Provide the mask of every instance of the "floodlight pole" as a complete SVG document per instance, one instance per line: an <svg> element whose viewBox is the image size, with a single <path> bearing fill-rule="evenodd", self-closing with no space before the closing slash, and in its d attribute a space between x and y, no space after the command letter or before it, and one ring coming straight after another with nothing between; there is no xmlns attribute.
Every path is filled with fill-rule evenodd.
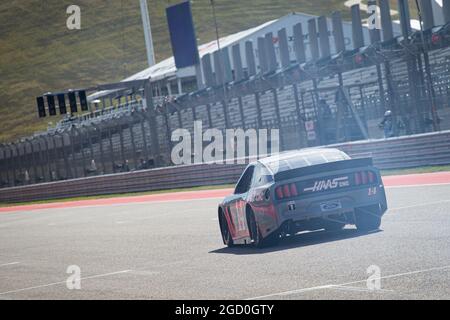
<svg viewBox="0 0 450 320"><path fill-rule="evenodd" d="M155 63L155 56L154 51L152 34L151 29L150 18L148 10L147 0L140 0L141 18L142 16L143 28L144 34L146 47L148 63L149 67L153 66Z"/></svg>
<svg viewBox="0 0 450 320"><path fill-rule="evenodd" d="M424 31L421 7L418 0L415 0L416 8L417 6L419 20L421 40L422 44L422 49L424 57L425 71L427 79L427 87L431 106L430 106L433 124L433 131L440 131L439 119L436 108L436 102L432 76L431 74L431 70L428 52L428 47L424 35Z"/></svg>
<svg viewBox="0 0 450 320"><path fill-rule="evenodd" d="M216 37L216 41L218 49L219 54L218 56L221 61L222 68L223 72L223 76L222 83L223 81L222 88L223 86L224 104L226 109L228 109L227 93L227 89L226 84L224 72L225 72L225 63L223 54L222 49L220 43L220 38L218 24L217 20L215 4L214 0L210 0L215 28ZM225 113L225 120L227 116Z"/></svg>

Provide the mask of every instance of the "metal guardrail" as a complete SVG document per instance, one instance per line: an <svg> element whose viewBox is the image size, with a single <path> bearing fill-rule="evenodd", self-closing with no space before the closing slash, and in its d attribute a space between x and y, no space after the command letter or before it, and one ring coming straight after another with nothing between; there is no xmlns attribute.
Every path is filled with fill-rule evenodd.
<svg viewBox="0 0 450 320"><path fill-rule="evenodd" d="M199 164L195 165L160 168L158 169L115 174L70 180L9 188L0 190L0 202L24 202L28 201L83 196L136 192L214 185L230 184L235 183L246 165ZM353 157L364 157L369 156L373 157L375 165L381 169L409 168L418 166L450 164L450 130L445 132L424 134L381 140L373 140L339 144L329 146L341 149Z"/></svg>
<svg viewBox="0 0 450 320"><path fill-rule="evenodd" d="M365 156L369 156L373 157L375 165L381 169L388 169L409 168L430 165L441 165L450 163L450 131L444 131L444 132L415 135L385 140L375 140L342 144L333 146L346 152L353 157Z"/></svg>

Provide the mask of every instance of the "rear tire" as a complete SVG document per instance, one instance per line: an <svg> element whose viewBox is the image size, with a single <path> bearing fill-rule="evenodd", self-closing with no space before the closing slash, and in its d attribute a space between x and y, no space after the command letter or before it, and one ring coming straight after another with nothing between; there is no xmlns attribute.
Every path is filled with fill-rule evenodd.
<svg viewBox="0 0 450 320"><path fill-rule="evenodd" d="M221 233L224 244L230 248L234 247L235 246L234 242L232 238L231 232L230 232L227 220L225 218L224 214L221 212L219 215L219 226L220 224Z"/></svg>
<svg viewBox="0 0 450 320"><path fill-rule="evenodd" d="M247 219L248 227L250 232L250 236L253 242L253 246L257 248L264 248L272 246L274 246L278 243L279 237L279 233L275 232L271 234L266 238L263 238L260 231L259 227L257 224L255 216L252 210L250 209L246 209L248 210L247 215Z"/></svg>
<svg viewBox="0 0 450 320"><path fill-rule="evenodd" d="M379 205L373 205L375 206L364 207L355 209L355 217L356 221L355 222L357 229L364 232L378 230L381 224L381 209Z"/></svg>

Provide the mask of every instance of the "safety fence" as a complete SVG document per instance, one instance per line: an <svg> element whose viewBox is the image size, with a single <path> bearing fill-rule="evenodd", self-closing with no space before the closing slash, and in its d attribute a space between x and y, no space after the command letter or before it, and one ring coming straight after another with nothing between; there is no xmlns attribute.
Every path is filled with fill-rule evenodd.
<svg viewBox="0 0 450 320"><path fill-rule="evenodd" d="M245 166L241 164L196 164L198 165L179 166L114 174L63 181L0 189L0 202L23 202L36 200L53 199L82 196L113 194L149 191L205 186L219 185L236 183ZM406 168L429 165L437 165L450 164L450 130L438 133L431 133L398 138L357 142L333 145L329 147L339 148L355 158L371 156L374 160L374 164L381 169L387 169Z"/></svg>

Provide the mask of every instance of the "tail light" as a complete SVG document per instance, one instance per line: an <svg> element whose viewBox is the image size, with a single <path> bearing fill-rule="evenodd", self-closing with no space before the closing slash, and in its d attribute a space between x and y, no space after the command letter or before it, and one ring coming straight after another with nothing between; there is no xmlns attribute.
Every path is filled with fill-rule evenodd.
<svg viewBox="0 0 450 320"><path fill-rule="evenodd" d="M296 197L299 195L296 184L294 183L290 183L292 184L287 184L280 186L278 186L275 190L276 195L278 199L286 199L294 197Z"/></svg>
<svg viewBox="0 0 450 320"><path fill-rule="evenodd" d="M371 184L376 183L376 175L371 171L362 171L354 173L354 180L355 186L358 186Z"/></svg>
<svg viewBox="0 0 450 320"><path fill-rule="evenodd" d="M284 197L289 198L291 197L290 188L290 186L288 185L284 185L283 188L283 193Z"/></svg>
<svg viewBox="0 0 450 320"><path fill-rule="evenodd" d="M298 193L296 184L292 183L291 185L290 183L290 190L291 196L296 197L298 196Z"/></svg>
<svg viewBox="0 0 450 320"><path fill-rule="evenodd" d="M282 187L277 187L275 191L277 196L277 198L281 199L285 197L284 196Z"/></svg>
<svg viewBox="0 0 450 320"><path fill-rule="evenodd" d="M363 185L369 184L368 183L368 177L367 172L363 171L365 172L361 172L361 181Z"/></svg>
<svg viewBox="0 0 450 320"><path fill-rule="evenodd" d="M355 185L361 185L361 173L359 172L357 172L353 175L355 175Z"/></svg>

